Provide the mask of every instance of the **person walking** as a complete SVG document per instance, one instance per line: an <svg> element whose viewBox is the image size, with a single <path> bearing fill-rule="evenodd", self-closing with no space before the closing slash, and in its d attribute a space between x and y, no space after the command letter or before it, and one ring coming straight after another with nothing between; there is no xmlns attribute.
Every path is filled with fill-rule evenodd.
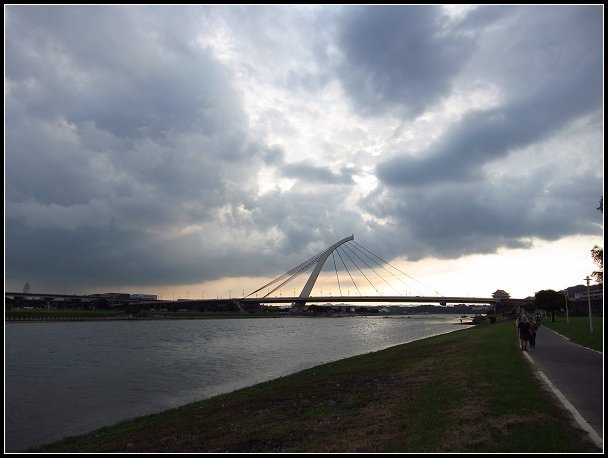
<svg viewBox="0 0 608 458"><path fill-rule="evenodd" d="M529 328L530 326L529 335L529 344L531 348L535 348L536 341L536 337L538 326L538 325L534 319L530 319L529 322Z"/></svg>
<svg viewBox="0 0 608 458"><path fill-rule="evenodd" d="M517 326L519 333L520 343L522 351L527 351L528 343L530 336L530 325L528 321L525 316L521 315L518 322Z"/></svg>

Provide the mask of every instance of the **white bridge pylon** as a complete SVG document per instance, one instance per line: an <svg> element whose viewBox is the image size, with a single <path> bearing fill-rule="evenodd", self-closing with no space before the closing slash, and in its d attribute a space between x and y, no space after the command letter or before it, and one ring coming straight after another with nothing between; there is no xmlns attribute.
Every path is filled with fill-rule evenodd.
<svg viewBox="0 0 608 458"><path fill-rule="evenodd" d="M315 267L299 296L299 299L304 299L309 297L313 287L324 264L327 259L335 249L339 246L349 241L354 240L354 234L348 237L341 240L325 250L325 251L321 253L319 259L316 263Z"/></svg>
<svg viewBox="0 0 608 458"><path fill-rule="evenodd" d="M276 283L281 283L262 297L267 297L275 291L293 279L313 265L315 266L303 289L298 297L299 300L292 305L292 309L301 310L310 294L327 258L341 245L349 241L354 240L354 234L337 242L325 250L270 282L244 297L246 298Z"/></svg>

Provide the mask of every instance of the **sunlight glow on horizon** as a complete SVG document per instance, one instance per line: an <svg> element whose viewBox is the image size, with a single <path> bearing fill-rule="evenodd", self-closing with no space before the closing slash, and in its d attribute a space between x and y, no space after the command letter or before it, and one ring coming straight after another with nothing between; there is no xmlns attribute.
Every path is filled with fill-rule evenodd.
<svg viewBox="0 0 608 458"><path fill-rule="evenodd" d="M389 262L412 278L401 276L404 281L396 280L376 266L372 266L385 277L394 288L381 281L368 268L364 272L383 296L403 295L418 296L436 296L435 290L443 296L489 297L498 289L506 290L513 298L525 298L545 289L559 290L584 283L584 278L597 268L592 261L590 251L593 246L598 243L597 238L588 236L579 236L553 242L535 241L533 249L503 249L500 254L467 256L454 260L428 259L415 262L399 260ZM241 298L284 273L278 271L276 277L240 277L219 279L214 281L184 285L156 286L133 286L109 287L104 289L96 288L96 292L123 292L153 294L164 300L191 299ZM329 257L310 295L317 296L340 296L331 258ZM312 269L310 269L297 279L274 292L271 297L287 297L298 296ZM346 273L342 271L339 275L343 296L357 296L357 290ZM379 295L358 271L355 281L362 295ZM250 297L263 297L264 290Z"/></svg>

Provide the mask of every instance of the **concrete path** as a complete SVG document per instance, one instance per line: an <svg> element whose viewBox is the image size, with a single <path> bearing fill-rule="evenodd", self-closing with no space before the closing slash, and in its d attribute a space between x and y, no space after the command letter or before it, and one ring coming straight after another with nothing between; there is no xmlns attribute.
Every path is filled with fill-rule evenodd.
<svg viewBox="0 0 608 458"><path fill-rule="evenodd" d="M551 389L561 402L572 414L579 426L588 432L591 440L603 451L603 413L604 409L603 386L603 353L589 349L574 343L545 326L541 326L537 332L536 349L528 348L528 352L522 352L532 364L538 375Z"/></svg>

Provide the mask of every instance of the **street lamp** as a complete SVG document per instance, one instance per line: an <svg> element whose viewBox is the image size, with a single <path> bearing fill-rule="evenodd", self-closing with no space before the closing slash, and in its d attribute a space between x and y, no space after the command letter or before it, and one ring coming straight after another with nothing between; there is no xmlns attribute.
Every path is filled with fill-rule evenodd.
<svg viewBox="0 0 608 458"><path fill-rule="evenodd" d="M589 285L590 279L588 275L585 279L587 284L587 294L588 302L589 316L590 332L593 333L592 316L591 310L590 295Z"/></svg>
<svg viewBox="0 0 608 458"><path fill-rule="evenodd" d="M565 303L566 309L566 316L567 324L569 324L568 304L568 294L567 290L564 290Z"/></svg>

